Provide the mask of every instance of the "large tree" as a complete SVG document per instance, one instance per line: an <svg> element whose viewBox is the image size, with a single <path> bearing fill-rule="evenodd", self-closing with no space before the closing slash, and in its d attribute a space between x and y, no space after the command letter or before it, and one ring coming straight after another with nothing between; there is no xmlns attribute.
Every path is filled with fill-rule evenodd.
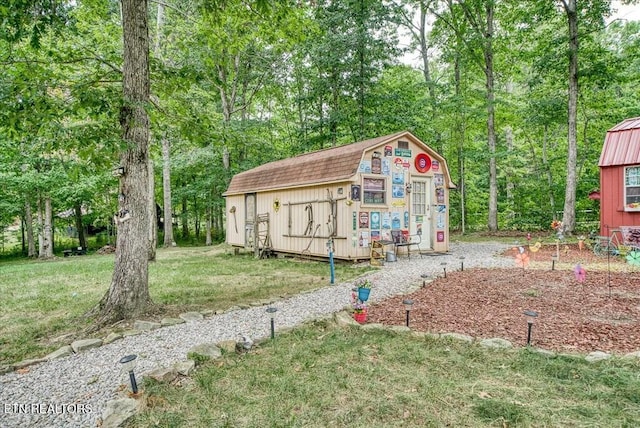
<svg viewBox="0 0 640 428"><path fill-rule="evenodd" d="M123 103L120 109L120 121L124 146L120 156L119 209L115 219L118 229L114 271L110 288L98 305L98 318L101 324L132 317L144 311L151 302L148 285L149 212L148 208L149 158L149 116L147 112L150 96L148 5L146 0L122 0L123 52Z"/></svg>

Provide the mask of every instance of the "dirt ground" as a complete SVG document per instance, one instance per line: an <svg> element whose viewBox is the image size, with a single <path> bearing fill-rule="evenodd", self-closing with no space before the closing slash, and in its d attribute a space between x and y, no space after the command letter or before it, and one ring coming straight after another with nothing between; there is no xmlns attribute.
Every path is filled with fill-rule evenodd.
<svg viewBox="0 0 640 428"><path fill-rule="evenodd" d="M402 303L403 299L412 299L414 303L410 315L410 327L417 331L463 333L479 338L499 337L509 340L517 346L527 344L527 320L523 312L527 310L537 311L538 315L532 327L532 345L544 349L565 352L590 352L598 350L618 354L640 351L640 267L629 265L623 257L598 257L588 250L579 251L576 245L544 245L535 253L525 248L525 254L531 258L525 270L516 264L515 256L521 252L515 247L504 254L514 258L514 269L467 269L443 274L413 294L391 298L370 307L367 321L393 325L405 325L406 313ZM587 272L584 282L579 282L574 270L579 262ZM551 257L559 252L559 260L553 264Z"/></svg>

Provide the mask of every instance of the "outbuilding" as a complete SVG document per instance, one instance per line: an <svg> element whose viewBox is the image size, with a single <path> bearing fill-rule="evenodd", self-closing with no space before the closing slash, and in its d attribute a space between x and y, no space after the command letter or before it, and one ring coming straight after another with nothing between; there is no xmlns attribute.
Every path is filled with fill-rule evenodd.
<svg viewBox="0 0 640 428"><path fill-rule="evenodd" d="M449 190L456 187L451 181L445 158L407 131L313 152L269 163L238 174L233 177L226 192L226 242L232 246L255 250L257 256L279 253L328 258L330 245L335 258L347 260L361 260L371 257L373 247L388 251L393 248L398 252L447 252L449 248Z"/></svg>
<svg viewBox="0 0 640 428"><path fill-rule="evenodd" d="M600 174L600 235L609 236L614 229L626 229L630 226L640 226L640 117L625 120L607 131L599 162ZM630 237L623 237L628 242Z"/></svg>

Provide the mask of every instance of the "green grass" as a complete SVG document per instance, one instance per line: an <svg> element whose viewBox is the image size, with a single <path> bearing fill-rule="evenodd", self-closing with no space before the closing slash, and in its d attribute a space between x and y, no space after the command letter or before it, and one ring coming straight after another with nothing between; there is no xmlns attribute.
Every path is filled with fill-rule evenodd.
<svg viewBox="0 0 640 428"><path fill-rule="evenodd" d="M102 299L110 284L115 256L90 255L78 257L60 258L50 261L0 261L0 293L2 297L2 310L0 314L0 366L13 363L23 359L41 357L76 338L81 337L83 328L90 327L91 320L82 316ZM157 252L157 262L149 264L149 280L151 297L156 305L145 318L158 320L187 311L210 310L223 310L235 305L246 304L263 299L272 299L318 288L329 284L329 267L327 263L279 259L257 260L250 255L235 256L226 253L223 246L162 249ZM370 269L365 267L354 268L352 264L336 264L336 281L348 281ZM100 337L106 334L106 330L93 336Z"/></svg>
<svg viewBox="0 0 640 428"><path fill-rule="evenodd" d="M197 369L191 381L179 387L148 382L144 386L147 408L129 423L128 427L325 427L329 426L374 427L410 426L415 427L640 427L640 363L636 360L614 359L593 364L576 357L549 357L524 348L498 351L444 339L421 338L382 331L364 331L358 328L341 329L328 322L322 321L300 327L265 343L255 351L246 355L225 355L221 361L207 363Z"/></svg>

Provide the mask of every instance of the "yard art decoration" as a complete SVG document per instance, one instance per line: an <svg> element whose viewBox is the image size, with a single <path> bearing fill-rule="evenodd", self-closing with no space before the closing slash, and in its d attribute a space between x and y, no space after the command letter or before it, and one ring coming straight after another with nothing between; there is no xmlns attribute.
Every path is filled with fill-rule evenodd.
<svg viewBox="0 0 640 428"><path fill-rule="evenodd" d="M533 245L529 245L529 251L533 253L535 253L539 251L542 245L540 241L538 241Z"/></svg>
<svg viewBox="0 0 640 428"><path fill-rule="evenodd" d="M367 314L367 307L366 302L368 299L372 284L369 278L356 282L351 294L351 301L353 309L353 314L354 318L358 323L362 324L366 322Z"/></svg>
<svg viewBox="0 0 640 428"><path fill-rule="evenodd" d="M633 266L640 266L640 251L631 251L626 255L626 259L629 264Z"/></svg>
<svg viewBox="0 0 640 428"><path fill-rule="evenodd" d="M529 255L526 253L524 247L519 246L521 247L518 247L518 253L515 257L516 265L521 266L523 269L523 275L524 277L526 265L527 266L528 266L530 259Z"/></svg>
<svg viewBox="0 0 640 428"><path fill-rule="evenodd" d="M584 282L586 278L586 270L583 268L579 262L574 268L574 272L576 280L580 283L584 283Z"/></svg>

